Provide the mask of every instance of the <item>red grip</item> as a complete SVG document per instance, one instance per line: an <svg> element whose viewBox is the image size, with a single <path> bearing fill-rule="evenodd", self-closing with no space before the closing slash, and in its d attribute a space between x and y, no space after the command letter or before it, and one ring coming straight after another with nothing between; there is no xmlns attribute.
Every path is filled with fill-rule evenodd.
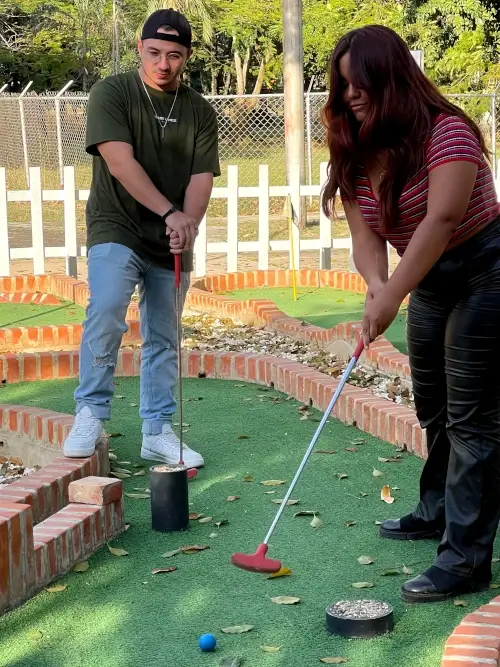
<svg viewBox="0 0 500 667"><path fill-rule="evenodd" d="M362 353L364 349L364 344L363 339L360 339L356 348L352 356L357 360L358 360Z"/></svg>
<svg viewBox="0 0 500 667"><path fill-rule="evenodd" d="M180 254L176 254L175 256L174 254L175 268L175 286L177 289L180 288L181 284L181 256Z"/></svg>

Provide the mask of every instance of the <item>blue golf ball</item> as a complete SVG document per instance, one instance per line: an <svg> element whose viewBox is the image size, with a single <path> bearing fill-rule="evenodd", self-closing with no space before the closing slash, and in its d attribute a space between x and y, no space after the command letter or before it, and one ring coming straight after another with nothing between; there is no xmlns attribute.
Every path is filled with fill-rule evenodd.
<svg viewBox="0 0 500 667"><path fill-rule="evenodd" d="M214 650L216 645L216 638L211 634L203 634L199 640L199 648L204 652L210 652Z"/></svg>

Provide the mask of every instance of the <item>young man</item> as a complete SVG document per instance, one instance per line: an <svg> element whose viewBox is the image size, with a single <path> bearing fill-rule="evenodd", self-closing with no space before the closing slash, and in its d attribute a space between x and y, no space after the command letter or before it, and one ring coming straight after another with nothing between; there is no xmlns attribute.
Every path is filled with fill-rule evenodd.
<svg viewBox="0 0 500 667"><path fill-rule="evenodd" d="M143 421L141 458L168 463L178 463L180 443L172 428L172 416L176 409L175 392L177 375L175 295L173 254L182 252L182 290L185 298L193 265L192 251L199 225L207 209L215 176L220 175L216 116L212 107L203 97L181 83L180 76L191 54L191 27L184 16L171 9L155 11L145 23L138 46L141 62L140 69L100 80L91 90L88 106L86 149L93 157L93 178L87 209L88 278L90 293L80 353L80 383L75 393L76 415L73 427L64 445L66 457L86 457L92 455L103 431L102 422L110 418L114 371L122 336L126 330L125 317L134 289L139 285L142 344L140 390L140 416ZM186 466L197 467L205 465L202 456L184 445L183 456Z"/></svg>

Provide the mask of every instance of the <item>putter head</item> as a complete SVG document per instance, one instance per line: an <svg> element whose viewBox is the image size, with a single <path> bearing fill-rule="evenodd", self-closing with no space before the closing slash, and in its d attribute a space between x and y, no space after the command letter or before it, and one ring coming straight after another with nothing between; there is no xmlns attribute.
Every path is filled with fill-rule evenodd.
<svg viewBox="0 0 500 667"><path fill-rule="evenodd" d="M196 477L197 473L197 469L195 468L191 468L187 470L187 474L188 480L193 478Z"/></svg>
<svg viewBox="0 0 500 667"><path fill-rule="evenodd" d="M236 553L232 555L230 562L237 567L244 570L261 573L273 573L278 572L281 568L281 563L279 560L266 558L265 555L269 547L265 544L260 544L255 553L251 554Z"/></svg>

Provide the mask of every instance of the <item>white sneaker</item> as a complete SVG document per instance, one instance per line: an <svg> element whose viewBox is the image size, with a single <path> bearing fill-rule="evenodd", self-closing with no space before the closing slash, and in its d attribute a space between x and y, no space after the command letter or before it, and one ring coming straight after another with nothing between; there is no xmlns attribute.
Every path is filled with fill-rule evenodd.
<svg viewBox="0 0 500 667"><path fill-rule="evenodd" d="M141 457L145 459L170 464L178 464L180 455L180 441L169 423L164 423L161 434L151 435L143 435L143 439L141 453ZM183 442L183 458L186 466L198 468L204 466L204 460L202 456L187 446Z"/></svg>
<svg viewBox="0 0 500 667"><path fill-rule="evenodd" d="M85 458L94 455L96 444L100 441L103 431L102 421L94 417L89 407L85 405L76 416L70 433L64 442L63 451L64 456L71 458Z"/></svg>

